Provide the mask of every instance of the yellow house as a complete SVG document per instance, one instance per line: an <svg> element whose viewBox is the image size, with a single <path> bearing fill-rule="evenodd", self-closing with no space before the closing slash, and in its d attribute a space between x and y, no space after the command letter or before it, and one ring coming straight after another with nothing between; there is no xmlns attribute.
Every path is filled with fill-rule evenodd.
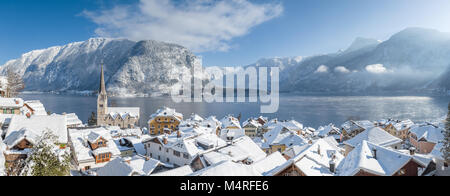
<svg viewBox="0 0 450 196"><path fill-rule="evenodd" d="M148 121L149 127L149 133L152 135L160 135L166 133L171 134L171 133L176 131L179 129L179 125L183 119L183 115L180 113L178 113L173 109L165 107L166 108L160 109L154 114L150 116L150 120Z"/></svg>
<svg viewBox="0 0 450 196"><path fill-rule="evenodd" d="M288 148L295 146L302 146L308 144L308 141L296 132L289 129L281 125L279 125L270 131L264 134L264 142L261 146L261 147L267 154L271 154L277 151L281 153L282 153Z"/></svg>

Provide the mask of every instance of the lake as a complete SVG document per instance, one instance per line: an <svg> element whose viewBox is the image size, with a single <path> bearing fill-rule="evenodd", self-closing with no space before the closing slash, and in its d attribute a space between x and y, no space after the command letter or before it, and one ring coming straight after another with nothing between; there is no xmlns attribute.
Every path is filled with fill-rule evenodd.
<svg viewBox="0 0 450 196"><path fill-rule="evenodd" d="M140 123L143 128L146 124L150 115L163 106L174 108L181 113L187 118L193 113L197 113L203 117L207 117L212 115L216 116L219 120L227 114L232 114L238 116L241 112L242 116L241 122L251 117L257 117L261 115L282 120L289 120L294 119L302 123L306 126L316 127L333 123L339 126L349 118L373 120L392 118L395 119L410 119L416 122L420 122L437 119L446 115L450 97L415 96L311 96L281 94L280 98L280 106L278 112L273 114L260 114L260 105L257 103L173 103L170 97L144 98L119 98L117 97L109 98L109 104L118 107L141 107L141 118ZM53 113L76 113L82 121L86 123L92 112L96 111L96 96L61 95L53 94L21 94L20 97L26 100L41 100L47 110Z"/></svg>

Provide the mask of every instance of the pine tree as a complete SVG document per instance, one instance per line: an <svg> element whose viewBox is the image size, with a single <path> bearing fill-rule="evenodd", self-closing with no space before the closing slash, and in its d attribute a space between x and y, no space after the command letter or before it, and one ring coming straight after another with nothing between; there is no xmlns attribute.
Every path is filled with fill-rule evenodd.
<svg viewBox="0 0 450 196"><path fill-rule="evenodd" d="M92 112L90 118L88 120L88 124L89 126L93 126L97 125L97 121L96 114L95 112Z"/></svg>
<svg viewBox="0 0 450 196"><path fill-rule="evenodd" d="M444 133L444 137L445 136L443 149L444 157L448 164L450 161L450 104L449 102L448 109L448 113L446 121L446 125Z"/></svg>
<svg viewBox="0 0 450 196"><path fill-rule="evenodd" d="M7 73L7 83L6 96L9 97L14 97L18 95L18 93L22 91L25 87L24 81L23 80L21 76L10 68L8 68Z"/></svg>
<svg viewBox="0 0 450 196"><path fill-rule="evenodd" d="M40 138L38 142L34 145L25 161L25 165L23 171L22 169L21 175L28 176L65 176L69 175L70 169L70 157L67 153L61 156L55 153L59 146L55 145L57 140L57 136L53 135L48 129Z"/></svg>

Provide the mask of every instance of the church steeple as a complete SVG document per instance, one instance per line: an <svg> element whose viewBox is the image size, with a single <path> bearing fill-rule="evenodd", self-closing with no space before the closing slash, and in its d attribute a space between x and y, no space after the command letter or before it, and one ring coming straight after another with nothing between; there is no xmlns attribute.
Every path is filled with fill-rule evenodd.
<svg viewBox="0 0 450 196"><path fill-rule="evenodd" d="M104 75L103 62L101 65L101 70L100 83L99 94L106 94L106 90L105 86Z"/></svg>
<svg viewBox="0 0 450 196"><path fill-rule="evenodd" d="M100 81L100 85L97 102L97 125L100 126L105 125L105 119L108 109L108 105L107 94L105 85L104 74L103 63L102 61L101 70Z"/></svg>

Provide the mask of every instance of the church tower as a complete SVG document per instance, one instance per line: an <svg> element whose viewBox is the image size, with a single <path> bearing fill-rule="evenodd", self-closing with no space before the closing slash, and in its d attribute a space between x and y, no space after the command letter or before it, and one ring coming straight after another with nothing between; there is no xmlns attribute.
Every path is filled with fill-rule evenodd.
<svg viewBox="0 0 450 196"><path fill-rule="evenodd" d="M104 77L103 62L101 66L101 67L100 86L98 94L97 105L97 124L98 126L106 124L105 123L105 117L107 113L107 106L108 108L107 101L107 95L105 85Z"/></svg>

